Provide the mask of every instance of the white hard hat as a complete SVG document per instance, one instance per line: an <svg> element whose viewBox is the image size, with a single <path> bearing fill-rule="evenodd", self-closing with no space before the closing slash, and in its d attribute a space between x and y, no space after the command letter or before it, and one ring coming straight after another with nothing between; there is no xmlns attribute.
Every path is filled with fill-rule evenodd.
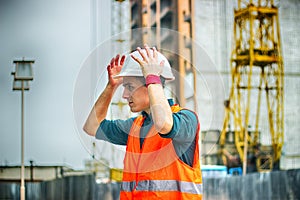
<svg viewBox="0 0 300 200"><path fill-rule="evenodd" d="M139 52L136 50L130 54L126 55L125 61L120 73L113 78L115 78L127 76L143 76L143 74L140 66L139 63L134 60L131 56L132 55L133 55L141 60L143 60L143 59ZM163 61L164 61L163 70L161 76L166 80L174 80L175 78L172 72L170 64L166 57L159 52L157 52L158 60L159 64L160 63ZM146 56L146 52L145 49L142 49L142 51ZM153 53L152 49L150 52Z"/></svg>

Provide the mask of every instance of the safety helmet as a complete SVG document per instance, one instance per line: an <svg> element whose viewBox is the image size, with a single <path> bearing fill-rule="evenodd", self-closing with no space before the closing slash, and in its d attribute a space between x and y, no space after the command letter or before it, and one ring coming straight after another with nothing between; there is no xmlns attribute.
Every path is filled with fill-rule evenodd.
<svg viewBox="0 0 300 200"><path fill-rule="evenodd" d="M140 66L139 63L134 60L131 56L132 55L133 55L141 60L143 60L143 59L139 52L137 50L127 55L126 56L123 67L122 66L121 72L117 75L113 77L115 78L129 76L139 76L139 77L143 76L143 74ZM166 57L159 52L157 52L158 61L160 64L163 60L164 61L163 70L161 74L161 75L165 80L170 81L175 79L175 78L172 72L170 64ZM146 50L144 49L140 50L146 55ZM152 54L153 52L151 49L150 53Z"/></svg>

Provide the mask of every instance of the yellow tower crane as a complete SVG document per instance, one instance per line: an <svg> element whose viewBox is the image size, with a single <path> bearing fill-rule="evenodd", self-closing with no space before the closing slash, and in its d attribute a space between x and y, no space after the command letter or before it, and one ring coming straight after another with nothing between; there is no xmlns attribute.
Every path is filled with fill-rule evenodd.
<svg viewBox="0 0 300 200"><path fill-rule="evenodd" d="M281 152L283 144L284 130L284 98L283 94L284 88L284 75L283 60L281 50L278 14L278 9L275 5L273 0L238 0L238 6L234 13L234 43L231 58L231 70L232 82L229 99L225 101L225 118L219 141L222 150L221 153L223 161L228 165L228 157L237 156L243 165L243 172L245 175L250 154L255 157L255 164L258 171L272 170L275 162L277 165L281 156Z"/></svg>

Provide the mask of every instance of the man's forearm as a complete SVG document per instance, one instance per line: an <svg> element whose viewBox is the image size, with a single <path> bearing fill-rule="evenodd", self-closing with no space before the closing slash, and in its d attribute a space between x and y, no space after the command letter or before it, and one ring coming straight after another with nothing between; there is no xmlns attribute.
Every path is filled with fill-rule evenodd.
<svg viewBox="0 0 300 200"><path fill-rule="evenodd" d="M106 87L104 90L98 98L91 111L84 125L83 130L88 134L92 136L95 136L98 128L100 124L106 117L108 110L109 105L112 99L114 93L116 89L116 87L113 87L109 84L108 83Z"/></svg>
<svg viewBox="0 0 300 200"><path fill-rule="evenodd" d="M148 91L150 102L150 107L151 113L155 127L158 132L162 134L166 134L170 132L173 126L173 121L172 112L167 99L165 96L164 91L162 85L158 84L151 84L149 85L148 86Z"/></svg>

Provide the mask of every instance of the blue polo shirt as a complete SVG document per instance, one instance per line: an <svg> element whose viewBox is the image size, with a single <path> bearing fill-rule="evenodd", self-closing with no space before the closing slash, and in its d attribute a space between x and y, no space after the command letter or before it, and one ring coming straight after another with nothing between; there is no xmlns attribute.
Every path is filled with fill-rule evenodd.
<svg viewBox="0 0 300 200"><path fill-rule="evenodd" d="M168 134L160 134L161 137L167 138L171 138L173 141L174 148L179 158L188 165L192 166L195 146L195 139L198 123L197 117L194 112L184 109L176 113L173 113L173 126L171 130ZM96 135L96 139L107 141L119 145L126 145L128 137L132 124L136 117L125 120L103 120L100 125L97 131ZM141 128L140 133L140 141L141 147L146 136L150 129L153 125L152 117L145 112L142 112L142 115L146 118ZM173 105L173 101L169 100L170 105Z"/></svg>

